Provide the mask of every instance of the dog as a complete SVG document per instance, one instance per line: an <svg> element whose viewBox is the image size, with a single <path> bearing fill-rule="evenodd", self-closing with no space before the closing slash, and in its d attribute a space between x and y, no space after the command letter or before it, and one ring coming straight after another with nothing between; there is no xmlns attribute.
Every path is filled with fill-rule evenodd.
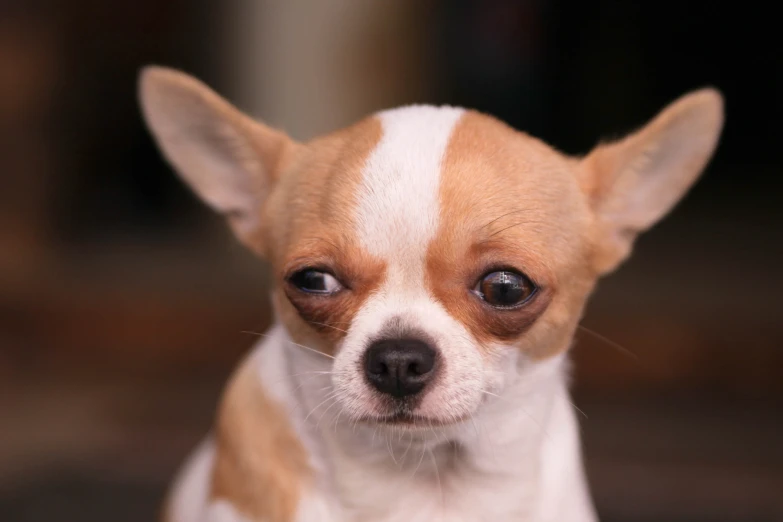
<svg viewBox="0 0 783 522"><path fill-rule="evenodd" d="M276 323L240 365L225 389L214 428L178 473L164 509L167 522L309 522L488 521L585 522L597 520L583 468L578 425L569 395L568 352L587 299L599 278L611 272L630 255L635 238L665 216L698 178L715 151L723 123L723 97L708 87L682 96L643 127L620 140L599 144L584 157L568 156L490 116L456 107L417 105L379 112L345 128L303 144L245 115L192 76L167 68L150 65L139 74L140 101L146 122L166 159L197 196L224 217L239 240L269 263L274 277L272 297Z"/></svg>

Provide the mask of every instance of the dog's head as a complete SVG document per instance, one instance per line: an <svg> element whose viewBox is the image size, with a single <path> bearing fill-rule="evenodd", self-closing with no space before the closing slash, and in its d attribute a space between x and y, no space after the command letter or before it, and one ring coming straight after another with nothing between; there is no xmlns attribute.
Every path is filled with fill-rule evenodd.
<svg viewBox="0 0 783 522"><path fill-rule="evenodd" d="M584 158L569 157L491 117L452 107L414 106L378 113L352 126L306 143L297 143L284 134L249 119L195 79L168 69L148 68L141 76L141 97L144 114L166 157L197 195L226 218L240 240L270 261L275 277L274 303L279 316L296 343L333 355L333 384L342 409L350 418L397 423L421 421L446 424L475 414L486 393L498 393L521 365L533 366L563 353L568 348L587 297L599 277L612 270L629 255L635 238L665 215L695 181L713 153L722 125L722 97L714 90L695 91L674 102L646 126L622 140L598 146Z"/></svg>

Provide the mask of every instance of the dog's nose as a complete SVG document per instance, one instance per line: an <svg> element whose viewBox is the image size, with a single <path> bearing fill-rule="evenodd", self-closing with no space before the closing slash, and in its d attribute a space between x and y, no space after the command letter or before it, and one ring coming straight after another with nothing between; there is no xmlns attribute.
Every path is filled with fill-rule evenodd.
<svg viewBox="0 0 783 522"><path fill-rule="evenodd" d="M370 383L379 391L399 398L415 394L421 391L433 377L436 357L436 353L429 345L422 341L414 339L383 339L375 342L367 349L365 363L365 373Z"/></svg>

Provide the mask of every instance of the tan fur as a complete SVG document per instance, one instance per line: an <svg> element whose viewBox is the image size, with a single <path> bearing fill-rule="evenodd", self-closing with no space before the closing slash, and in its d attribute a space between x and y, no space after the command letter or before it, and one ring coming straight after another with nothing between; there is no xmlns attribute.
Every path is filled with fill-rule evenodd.
<svg viewBox="0 0 783 522"><path fill-rule="evenodd" d="M454 130L444 162L440 191L441 227L428 252L428 280L433 292L451 314L464 323L485 346L493 341L516 344L534 359L545 358L567 349L586 301L599 276L615 268L629 254L634 237L665 215L702 172L716 145L722 121L722 100L718 92L708 89L687 95L672 104L642 130L617 143L600 146L582 161L565 156L536 139L516 131L488 116L469 111ZM469 295L469 291L489 269L511 267L530 277L541 289L527 305L515 310L495 310Z"/></svg>
<svg viewBox="0 0 783 522"><path fill-rule="evenodd" d="M604 274L616 268L630 253L634 239L640 233L648 229L669 212L698 178L715 150L723 122L723 102L721 94L712 89L703 89L684 96L672 103L642 129L619 141L599 146L589 154L578 168L577 175L596 217L594 232L597 246L593 263L599 273Z"/></svg>
<svg viewBox="0 0 783 522"><path fill-rule="evenodd" d="M216 439L216 458L212 481L212 500L228 500L240 513L254 520L265 520L277 522L293 522L303 487L309 482L311 473L305 451L290 424L286 412L267 396L261 386L254 366L246 362L231 381L223 399L218 419Z"/></svg>
<svg viewBox="0 0 783 522"><path fill-rule="evenodd" d="M434 294L451 314L467 325L472 334L486 345L494 341L517 344L533 357L545 357L564 350L586 294L591 288L591 273L585 269L584 260L591 247L586 241L592 217L573 178L572 162L543 143L483 114L470 112L464 115L453 132L443 165L440 194L441 214L440 229L428 251L428 280ZM480 278L491 268L513 267L533 280L541 288L528 304L516 310L495 310L469 293Z"/></svg>
<svg viewBox="0 0 783 522"><path fill-rule="evenodd" d="M165 156L198 195L215 210L224 215L239 239L256 252L262 253L259 232L259 213L264 200L273 187L277 176L293 153L296 144L283 133L250 119L195 78L175 70L161 67L147 67L142 72L139 82L140 99L144 115ZM239 192L246 197L240 199L236 197Z"/></svg>
<svg viewBox="0 0 783 522"><path fill-rule="evenodd" d="M280 188L275 194L298 194L299 197L271 198L263 209L270 217L263 222L275 224L264 228L255 248L264 251L272 263L277 281L274 301L280 317L296 341L329 352L344 334L343 330L371 291L382 281L384 265L364 252L343 230L350 219L356 185L360 182L364 161L381 136L378 119L370 118L352 127L304 145L296 145L297 158L277 175ZM245 365L228 389L221 409L213 491L214 498L228 500L242 513L254 519L287 522L294 516L302 485L309 480L309 471L303 449L287 422L286 414L265 396L249 366ZM291 272L314 264L335 269L338 279L351 282L351 291L325 302L322 297L306 295L287 285L286 278Z"/></svg>
<svg viewBox="0 0 783 522"><path fill-rule="evenodd" d="M297 159L281 176L280 185L265 209L267 228L265 241L269 246L267 254L273 265L277 282L274 298L277 311L297 342L318 348L327 353L333 353L335 344L345 335L344 331L369 294L382 282L386 264L366 252L349 232L354 226L353 218L356 190L362 178L362 170L367 157L381 138L381 127L378 118L368 118L348 128L331 134L301 147ZM349 290L327 299L302 293L288 284L286 278L294 271L314 265L331 270L339 280L351 286Z"/></svg>

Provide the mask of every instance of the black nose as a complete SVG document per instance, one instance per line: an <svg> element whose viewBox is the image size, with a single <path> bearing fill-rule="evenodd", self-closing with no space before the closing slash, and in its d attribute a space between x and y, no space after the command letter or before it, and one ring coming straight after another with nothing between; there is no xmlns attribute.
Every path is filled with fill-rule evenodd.
<svg viewBox="0 0 783 522"><path fill-rule="evenodd" d="M365 371L368 379L375 388L384 393L397 397L403 397L419 393L433 377L436 355L435 351L423 341L412 339L386 339L374 342L369 348L366 354Z"/></svg>

